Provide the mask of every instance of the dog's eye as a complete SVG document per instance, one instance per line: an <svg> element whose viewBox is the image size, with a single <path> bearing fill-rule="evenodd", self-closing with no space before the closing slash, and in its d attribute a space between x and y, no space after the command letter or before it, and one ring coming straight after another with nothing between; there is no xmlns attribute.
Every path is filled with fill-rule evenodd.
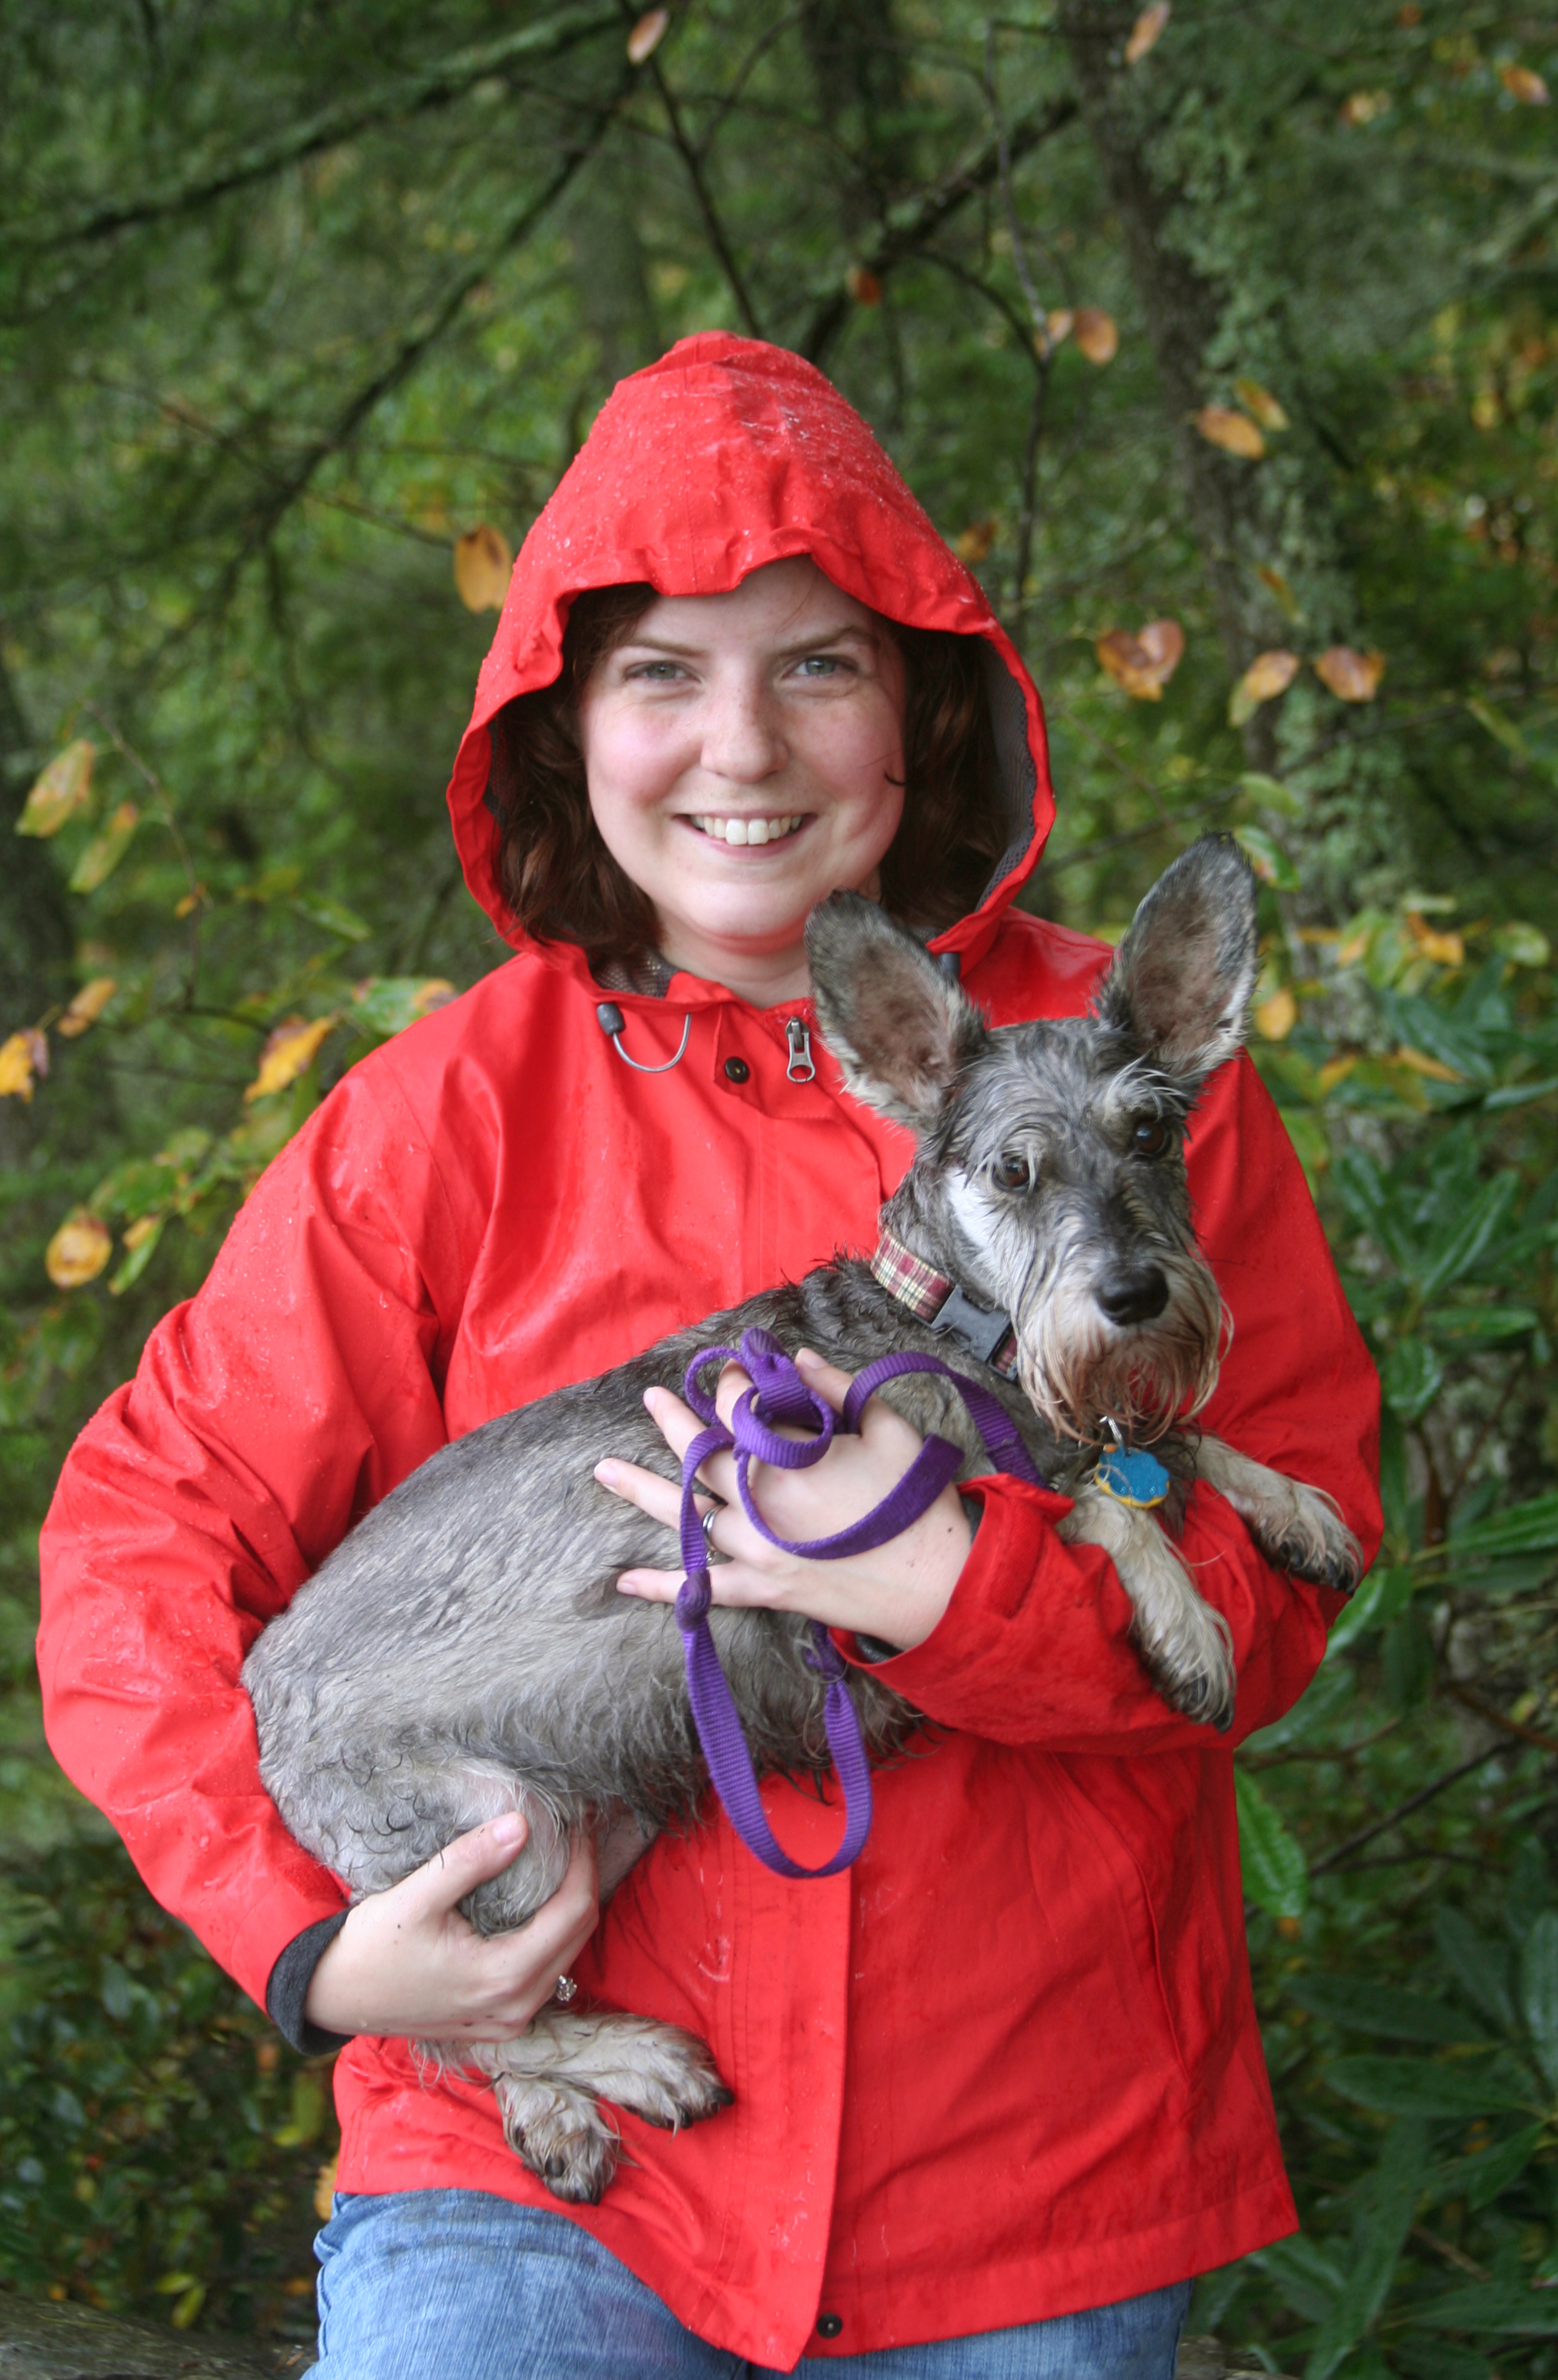
<svg viewBox="0 0 1558 2380"><path fill-rule="evenodd" d="M1168 1127L1162 1119L1144 1118L1138 1121L1133 1131L1133 1148L1136 1154L1146 1159L1155 1159L1163 1154L1169 1144L1170 1135Z"/></svg>
<svg viewBox="0 0 1558 2380"><path fill-rule="evenodd" d="M1029 1160L1016 1152L1004 1152L995 1161L992 1169L992 1177L997 1187L1008 1192L1017 1192L1031 1186L1032 1172Z"/></svg>

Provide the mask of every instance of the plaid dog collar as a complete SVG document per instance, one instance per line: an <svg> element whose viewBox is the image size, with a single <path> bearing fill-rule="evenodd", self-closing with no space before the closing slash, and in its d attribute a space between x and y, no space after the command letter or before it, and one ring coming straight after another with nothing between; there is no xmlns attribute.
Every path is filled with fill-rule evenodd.
<svg viewBox="0 0 1558 2380"><path fill-rule="evenodd" d="M870 1271L882 1287L923 1322L960 1342L976 1357L1008 1378L1016 1371L1016 1340L1008 1316L998 1309L986 1309L974 1303L958 1285L923 1262L882 1227L870 1263Z"/></svg>

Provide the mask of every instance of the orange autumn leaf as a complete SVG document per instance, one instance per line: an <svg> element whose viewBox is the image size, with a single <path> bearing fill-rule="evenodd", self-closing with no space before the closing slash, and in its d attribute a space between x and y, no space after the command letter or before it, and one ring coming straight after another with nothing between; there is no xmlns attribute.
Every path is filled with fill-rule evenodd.
<svg viewBox="0 0 1558 2380"><path fill-rule="evenodd" d="M1529 105L1544 105L1549 103L1549 91L1541 75L1519 64L1510 63L1499 67L1500 79L1505 90L1520 103Z"/></svg>
<svg viewBox="0 0 1558 2380"><path fill-rule="evenodd" d="M1234 726L1242 725L1260 705L1284 692L1299 671L1299 656L1284 649L1274 649L1259 655L1240 678L1229 701L1229 720Z"/></svg>
<svg viewBox="0 0 1558 2380"><path fill-rule="evenodd" d="M310 1021L295 1016L285 1019L273 1029L262 1050L258 1075L243 1093L246 1104L284 1089L306 1071L337 1019L333 1014Z"/></svg>
<svg viewBox="0 0 1558 2380"><path fill-rule="evenodd" d="M1116 324L1107 312L1096 308L1086 307L1076 310L1071 325L1072 334L1080 352L1089 362L1101 367L1112 360L1118 349L1119 336Z"/></svg>
<svg viewBox="0 0 1558 2380"><path fill-rule="evenodd" d="M506 593L513 557L511 549L500 531L484 522L456 539L454 547L454 575L456 590L465 608L474 613L489 609L501 610Z"/></svg>
<svg viewBox="0 0 1558 2380"><path fill-rule="evenodd" d="M633 27L627 44L627 55L630 64L636 67L645 64L660 43L669 27L671 12L665 8L657 8L641 15Z"/></svg>
<svg viewBox="0 0 1558 2380"><path fill-rule="evenodd" d="M1137 18L1124 52L1124 62L1126 67L1134 67L1146 57L1158 42L1169 20L1171 13L1170 0L1154 0Z"/></svg>
<svg viewBox="0 0 1558 2380"><path fill-rule="evenodd" d="M0 1098L18 1095L26 1104L31 1101L33 1087L33 1046L36 1036L28 1031L16 1031L0 1047Z"/></svg>
<svg viewBox="0 0 1558 2380"><path fill-rule="evenodd" d="M44 1257L45 1269L55 1286L67 1290L85 1284L102 1271L109 1260L113 1246L112 1235L101 1220L84 1209L79 1209L59 1227L49 1243Z"/></svg>
<svg viewBox="0 0 1558 2380"><path fill-rule="evenodd" d="M998 528L997 518L991 516L969 526L955 540L955 550L961 560L970 565L977 565L986 559L992 546Z"/></svg>
<svg viewBox="0 0 1558 2380"><path fill-rule="evenodd" d="M17 833L42 838L51 837L84 805L90 790L96 751L93 742L82 738L70 743L50 761L30 789L14 830Z"/></svg>
<svg viewBox="0 0 1558 2380"><path fill-rule="evenodd" d="M1414 1049L1403 1045L1396 1050L1389 1062L1401 1066L1423 1077L1449 1084L1458 1084L1466 1080L1463 1075L1442 1062Z"/></svg>
<svg viewBox="0 0 1558 2380"><path fill-rule="evenodd" d="M1165 619L1150 622L1137 636L1122 630L1110 631L1095 641L1095 652L1102 666L1133 698L1160 701L1162 688L1175 671L1185 649L1184 632L1177 622Z"/></svg>
<svg viewBox="0 0 1558 2380"><path fill-rule="evenodd" d="M1260 428L1244 413L1215 405L1206 405L1193 418L1195 426L1204 439L1226 452L1247 459L1260 459L1265 454L1265 443Z"/></svg>
<svg viewBox="0 0 1558 2380"><path fill-rule="evenodd" d="M882 288L880 278L866 267L857 265L849 268L845 276L847 294L856 303L868 307L874 307L882 301Z"/></svg>
<svg viewBox="0 0 1558 2380"><path fill-rule="evenodd" d="M1346 646L1333 646L1316 659L1313 665L1317 674L1331 692L1340 699L1352 702L1368 702L1374 698L1385 670L1385 656L1378 651L1361 653Z"/></svg>
<svg viewBox="0 0 1558 2380"><path fill-rule="evenodd" d="M86 1032L101 1014L116 989L116 978L105 976L92 978L77 992L58 1022L56 1029L63 1038L73 1038Z"/></svg>

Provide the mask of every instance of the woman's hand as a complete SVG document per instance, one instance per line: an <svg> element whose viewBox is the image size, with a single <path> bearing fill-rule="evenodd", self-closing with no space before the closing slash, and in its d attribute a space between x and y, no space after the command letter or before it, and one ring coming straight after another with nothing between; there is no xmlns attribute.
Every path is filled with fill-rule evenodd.
<svg viewBox="0 0 1558 2380"><path fill-rule="evenodd" d="M834 1561L805 1560L771 1545L751 1526L738 1502L734 1455L727 1450L704 1463L698 1476L726 1505L710 1527L715 1551L728 1558L712 1568L712 1600L716 1605L785 1609L908 1650L928 1638L945 1610L972 1542L969 1523L955 1487L948 1487L917 1522L876 1549ZM923 1444L920 1435L877 1396L865 1408L859 1436L839 1435L816 1465L792 1472L753 1462L749 1476L755 1500L768 1525L785 1538L803 1541L828 1536L874 1509L901 1479ZM608 1459L595 1468L596 1480L674 1531L678 1524L680 1487L629 1463ZM668 1390L652 1390L644 1399L651 1416L678 1460L705 1425ZM841 1413L852 1377L806 1350L796 1360L806 1383ZM680 1566L671 1571L632 1570L618 1578L619 1591L651 1600L673 1601L684 1579ZM731 1365L722 1373L715 1405L725 1423L750 1379Z"/></svg>
<svg viewBox="0 0 1558 2380"><path fill-rule="evenodd" d="M523 2031L594 1930L598 1917L594 1842L580 1837L558 1890L525 1927L484 1937L457 1911L459 1900L512 1864L529 1831L522 1815L509 1813L453 1840L439 1855L397 1885L357 1903L314 1970L304 2009L310 2022L328 2031L458 2042L510 2040Z"/></svg>

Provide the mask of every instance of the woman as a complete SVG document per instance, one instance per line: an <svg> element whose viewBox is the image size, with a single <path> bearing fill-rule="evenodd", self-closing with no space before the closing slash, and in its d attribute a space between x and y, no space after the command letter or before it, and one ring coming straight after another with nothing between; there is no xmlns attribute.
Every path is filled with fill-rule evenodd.
<svg viewBox="0 0 1558 2380"><path fill-rule="evenodd" d="M262 1791L239 1667L248 1645L359 1514L446 1439L849 1245L869 1247L907 1140L849 1100L812 1029L799 930L811 902L841 883L875 892L924 932L995 1022L1083 1010L1108 953L1014 907L1053 815L1037 696L983 600L850 409L809 365L760 344L708 334L619 386L522 552L449 792L469 883L518 955L347 1076L253 1193L202 1293L153 1333L140 1368L78 1442L48 1524L42 1663L58 1756L118 1825L152 1888L298 2041L351 2037L336 2067L343 2196L320 2244L325 2374L723 2374L831 2358L868 2374L1154 2376L1169 2373L1190 2279L1293 2228L1244 1955L1230 1747L1290 1706L1314 1671L1335 1598L1269 1572L1228 1505L1198 1485L1182 1550L1232 1632L1240 1681L1235 1730L1219 1741L1167 1711L1130 1648L1128 1606L1102 1554L1056 1538L1064 1500L1002 1477L818 1587L722 1514L720 1594L817 1610L857 1658L886 1600L904 1615L881 1671L933 1721L911 1757L879 1773L872 1840L848 1876L797 1886L760 1870L714 1810L691 1840L660 1839L596 1919L587 1858L524 1934L480 1944L455 1903L513 1855L518 1821L500 1819L349 1915L337 1883L294 1846ZM1236 1327L1208 1425L1250 1455L1329 1489L1371 1551L1373 1381L1281 1123L1247 1062L1212 1079L1188 1160L1201 1237ZM627 2156L600 2208L562 2210L504 2146L490 2096L457 2075L423 2076L407 2036L491 2037L519 2030L565 1973L592 1999L677 2022L710 2041L735 2105L674 2138L622 2118ZM837 1840L837 1811L775 1779L764 1798L785 1847L814 1864ZM814 1536L849 1500L833 1454L805 1477ZM645 1475L607 1464L608 1485L649 1502Z"/></svg>

